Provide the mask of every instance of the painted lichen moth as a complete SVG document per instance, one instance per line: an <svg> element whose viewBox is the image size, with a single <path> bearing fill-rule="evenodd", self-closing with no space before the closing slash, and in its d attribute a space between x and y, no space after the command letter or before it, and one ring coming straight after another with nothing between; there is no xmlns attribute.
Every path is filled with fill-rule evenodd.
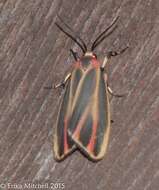
<svg viewBox="0 0 159 190"><path fill-rule="evenodd" d="M66 76L63 81L55 86L55 88L62 87L64 88L64 93L63 98L61 102L57 120L54 138L54 155L56 160L58 161L62 160L73 151L77 149L86 156L89 160L96 161L102 159L105 154L107 148L110 132L110 126L111 122L110 115L110 109L108 93L112 94L110 95L121 97L122 95L114 94L108 85L107 78L108 78L105 69L108 62L111 57L118 55L125 51L127 47L119 52L113 51L109 51L105 57L102 63L98 60L96 55L93 51L107 36L113 32L117 25L116 24L118 17L99 35L93 43L89 51L85 43L79 36L74 34L75 32L59 17L60 21L66 26L67 30L65 30L57 23L55 23L58 28L69 37L81 48L83 54L80 58L78 54L71 49L75 61L72 65L72 69ZM67 32L68 29L73 35Z"/></svg>

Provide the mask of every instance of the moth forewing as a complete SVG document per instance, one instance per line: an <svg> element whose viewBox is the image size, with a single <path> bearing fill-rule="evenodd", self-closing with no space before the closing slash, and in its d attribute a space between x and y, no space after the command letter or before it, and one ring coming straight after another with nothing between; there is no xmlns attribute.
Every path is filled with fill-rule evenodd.
<svg viewBox="0 0 159 190"><path fill-rule="evenodd" d="M103 157L106 150L107 143L110 130L110 117L109 108L108 97L106 96L105 85L103 74L100 68L92 68L88 70L90 71L86 71L84 75L82 76L81 80L77 89L77 94L75 94L75 98L73 104L74 109L70 119L70 125L68 131L69 135L76 144L80 150L86 154L90 159L95 161L100 159ZM82 105L79 103L82 102Z"/></svg>
<svg viewBox="0 0 159 190"><path fill-rule="evenodd" d="M65 92L64 92L62 100L60 106L56 123L54 139L54 145L53 149L54 151L54 155L55 159L59 161L63 159L70 151L72 151L74 145L72 143L68 144L67 127L67 121L69 117L68 112L69 114L69 108L71 103L69 99L70 93L70 80L69 80L66 85Z"/></svg>
<svg viewBox="0 0 159 190"><path fill-rule="evenodd" d="M72 141L72 140L68 135L69 120L72 112L72 104L75 91L76 93L76 88L78 85L79 80L80 82L80 77L82 73L80 69L73 69L71 75L67 81L64 91L63 97L61 102L59 111L56 123L54 139L54 148L53 146L54 151L55 159L60 161L61 160L74 150L76 147L76 146ZM78 74L78 78L76 77ZM66 78L68 76L67 74Z"/></svg>

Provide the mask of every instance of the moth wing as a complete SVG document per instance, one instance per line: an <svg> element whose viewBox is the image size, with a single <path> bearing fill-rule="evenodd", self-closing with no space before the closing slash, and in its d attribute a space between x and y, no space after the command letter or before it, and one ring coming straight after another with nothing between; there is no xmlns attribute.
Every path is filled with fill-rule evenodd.
<svg viewBox="0 0 159 190"><path fill-rule="evenodd" d="M109 104L108 97L106 91L105 83L102 71L98 68L92 68L85 73L81 79L75 94L73 105L73 111L69 123L69 127L68 132L73 141L77 144L78 148L92 160L96 161L97 160L102 159L106 151L107 146L109 137L110 129L110 123Z"/></svg>
<svg viewBox="0 0 159 190"><path fill-rule="evenodd" d="M55 159L59 161L63 159L76 148L76 146L70 137L68 136L69 120L71 116L72 110L71 112L72 104L76 90L77 87L82 75L82 70L79 68L76 69L74 69L71 74L71 78L67 81L64 93L60 107L58 115L58 117L55 130L54 141L54 145L53 150L54 148L54 153Z"/></svg>

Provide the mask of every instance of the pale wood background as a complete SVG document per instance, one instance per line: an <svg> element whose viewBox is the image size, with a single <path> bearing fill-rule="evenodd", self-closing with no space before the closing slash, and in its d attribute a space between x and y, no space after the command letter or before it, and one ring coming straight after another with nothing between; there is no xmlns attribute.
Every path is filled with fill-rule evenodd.
<svg viewBox="0 0 159 190"><path fill-rule="evenodd" d="M53 183L60 182L64 183L66 190L76 189L77 190L101 190L105 189L110 190L155 190L159 189L159 52L159 1L155 0L88 0L0 0L0 183L13 183L22 184L26 181L32 183L37 181L41 184L48 182ZM109 50L118 50L129 44L130 48L123 54L112 59L112 63L109 68L109 79L111 87L117 92L126 92L129 94L124 98L111 98L111 105L112 118L114 122L112 126L110 140L107 154L103 160L97 163L92 163L85 158L78 152L73 153L67 159L60 163L55 162L53 158L52 145L53 130L55 125L60 98L60 92L52 90L44 90L43 86L47 86L62 79L64 73L74 59L70 56L69 49L73 48L79 51L76 45L61 32L56 28L55 24L57 12L68 23L85 39L86 43L90 44L101 31L114 19L116 15L120 15L119 26L113 34L99 46L96 52L99 55L103 55Z"/></svg>

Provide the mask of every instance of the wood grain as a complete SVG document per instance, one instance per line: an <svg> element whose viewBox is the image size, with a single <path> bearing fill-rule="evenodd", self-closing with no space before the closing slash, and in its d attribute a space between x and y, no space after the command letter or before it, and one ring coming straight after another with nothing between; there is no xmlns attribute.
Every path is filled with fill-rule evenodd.
<svg viewBox="0 0 159 190"><path fill-rule="evenodd" d="M86 189L99 190L107 189L112 190L157 190L159 186L159 65L159 1L155 0L98 0L75 0L29 0L25 1L21 0L0 0L0 7L0 126L0 183L6 185L4 189L10 189L7 184L23 184L27 182L37 184L64 183L65 189L88 190ZM127 92L126 98L111 98L111 112L113 121L110 140L107 154L103 160L97 163L93 163L82 156L79 152L75 152L62 162L58 163L53 159L52 144L53 132L55 125L61 94L59 91L49 90L45 90L43 86L48 86L62 79L63 75L74 59L70 56L69 49L72 48L80 52L77 46L60 31L55 26L56 17L57 13L83 38L89 46L92 42L101 31L114 19L116 15L120 15L120 20L117 28L109 38L104 41L96 51L97 55L103 55L109 50L119 50L129 44L130 48L123 54L113 58L109 68L109 82L114 91L120 93ZM51 185L50 187L41 189L51 189ZM0 184L0 189L4 188Z"/></svg>

